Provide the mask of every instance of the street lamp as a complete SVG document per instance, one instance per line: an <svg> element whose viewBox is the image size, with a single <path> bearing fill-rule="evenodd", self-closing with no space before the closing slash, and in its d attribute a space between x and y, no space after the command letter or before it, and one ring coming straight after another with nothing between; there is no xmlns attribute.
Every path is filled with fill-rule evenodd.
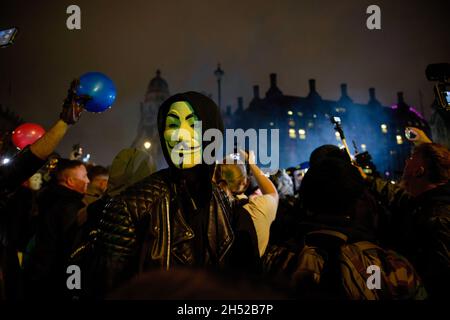
<svg viewBox="0 0 450 320"><path fill-rule="evenodd" d="M219 110L221 107L221 80L224 74L224 72L221 68L221 66L219 62L217 69L214 71L214 75L215 75L217 79L218 89L218 100Z"/></svg>

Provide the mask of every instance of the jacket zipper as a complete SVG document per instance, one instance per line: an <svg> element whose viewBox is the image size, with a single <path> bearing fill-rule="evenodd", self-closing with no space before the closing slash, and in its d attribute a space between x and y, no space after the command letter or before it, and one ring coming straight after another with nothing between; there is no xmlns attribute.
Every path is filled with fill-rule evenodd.
<svg viewBox="0 0 450 320"><path fill-rule="evenodd" d="M166 270L169 270L170 262L170 254L171 238L170 227L171 229L170 223L169 204L167 199L165 196L166 208L166 215L168 230L167 235L168 233L168 242L166 256Z"/></svg>

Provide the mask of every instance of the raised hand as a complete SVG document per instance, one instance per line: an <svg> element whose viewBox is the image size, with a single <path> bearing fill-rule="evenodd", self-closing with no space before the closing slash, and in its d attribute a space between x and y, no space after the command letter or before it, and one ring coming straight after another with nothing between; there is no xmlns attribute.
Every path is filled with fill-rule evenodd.
<svg viewBox="0 0 450 320"><path fill-rule="evenodd" d="M432 143L431 139L429 139L425 132L418 128L412 127L407 127L405 130L405 135L407 139L417 145L419 144L426 143Z"/></svg>
<svg viewBox="0 0 450 320"><path fill-rule="evenodd" d="M72 82L68 91L68 94L63 104L63 108L60 114L60 119L66 123L70 125L75 124L80 118L81 114L84 110L84 106L92 97L85 95L77 95L76 90L79 84L79 80L75 78Z"/></svg>

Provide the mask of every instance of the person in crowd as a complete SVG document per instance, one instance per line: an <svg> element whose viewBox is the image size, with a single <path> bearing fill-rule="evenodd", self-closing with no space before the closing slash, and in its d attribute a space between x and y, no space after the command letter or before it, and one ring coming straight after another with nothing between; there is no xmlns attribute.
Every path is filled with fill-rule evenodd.
<svg viewBox="0 0 450 320"><path fill-rule="evenodd" d="M71 258L72 264L81 264L79 260L84 258L85 254L96 235L98 224L102 217L105 207L110 199L117 196L129 187L149 176L155 172L155 167L148 152L134 148L127 148L122 150L115 156L108 172L107 171L108 180L105 192L101 197L80 210L78 214L78 223L80 228Z"/></svg>
<svg viewBox="0 0 450 320"><path fill-rule="evenodd" d="M259 256L263 256L269 240L269 232L271 223L275 220L278 204L278 193L276 188L270 180L259 168L256 164L254 152L250 151L247 155L244 151L240 151L242 158L246 159L252 175L256 180L258 189L260 190L260 194L253 194L248 197L244 193L247 189L250 183L246 168L243 163L233 163L233 161L227 161L220 165L216 173L215 181L224 181L227 194L231 194L231 198L237 207L242 207L252 220L257 237L257 247L259 252Z"/></svg>
<svg viewBox="0 0 450 320"><path fill-rule="evenodd" d="M75 124L79 119L83 110L83 106L89 97L80 97L76 95L75 91L78 84L78 80L74 80L71 85L67 97L64 102L62 110L60 114L60 118L42 137L32 144L24 149L13 158L7 166L0 166L0 189L2 198L13 191L42 167L50 154L53 152L66 133L70 125Z"/></svg>
<svg viewBox="0 0 450 320"><path fill-rule="evenodd" d="M450 186L449 182L450 172L450 153L448 149L441 145L433 143L422 131L416 128L408 128L414 132L416 136L411 140L416 144L411 156L406 162L401 182L400 184L393 184L380 178L369 177L363 174L372 191L377 195L378 199L388 207L392 213L389 218L389 230L382 231L395 234L395 242L391 244L412 262L423 280L431 299L443 299L448 296L447 289L450 284Z"/></svg>
<svg viewBox="0 0 450 320"><path fill-rule="evenodd" d="M99 225L93 252L88 270L92 270L86 279L87 287L92 286L98 297L119 285L140 272L154 268L169 269L178 265L218 268L227 267L227 254L233 242L234 237L230 221L230 207L225 196L211 181L216 162L207 165L202 156L207 144L199 139L204 132L196 132L196 121L202 121L202 130L216 129L223 133L223 124L218 107L211 99L195 91L173 95L160 106L158 114L158 128L162 149L169 168L157 172L123 191L108 203Z"/></svg>
<svg viewBox="0 0 450 320"><path fill-rule="evenodd" d="M102 166L96 165L88 169L88 177L90 181L86 194L84 198L84 202L88 205L101 198L104 193L106 192L108 183L109 176L108 169Z"/></svg>
<svg viewBox="0 0 450 320"><path fill-rule="evenodd" d="M301 183L309 168L316 166L322 161L329 158L335 158L350 162L350 159L345 151L334 145L330 145L326 144L316 148L311 154L308 162L304 162L298 166L287 169L288 176L290 177L294 185L294 189L295 199L288 196L285 200L281 199L277 216L271 227L270 236L270 245L280 245L293 238L298 232L298 223L303 220L305 215L303 203L303 198L301 194ZM283 181L278 179L279 183Z"/></svg>
<svg viewBox="0 0 450 320"><path fill-rule="evenodd" d="M56 181L43 192L39 199L39 221L35 238L35 246L29 251L29 261L24 265L27 284L26 289L30 291L25 294L39 298L60 298L64 296L67 278L66 267L78 230L78 212L86 205L83 201L89 182L86 169L83 163L77 160L59 159L55 173Z"/></svg>
<svg viewBox="0 0 450 320"><path fill-rule="evenodd" d="M3 225L6 221L12 220L6 215L15 213L7 211L7 204L11 196L23 182L27 180L41 168L45 163L47 159L53 152L65 135L70 125L75 124L79 119L83 110L84 104L90 97L76 95L76 91L79 81L74 79L71 84L66 98L63 105L59 118L53 126L39 139L19 152L6 166L0 166L0 222L2 230L7 230L9 226ZM11 256L10 252L15 252L11 248L7 249L4 243L0 245L0 299L10 298L8 299L18 298L17 294L19 285L13 276L9 276L8 273L16 273L19 267L19 263L15 254Z"/></svg>
<svg viewBox="0 0 450 320"><path fill-rule="evenodd" d="M150 155L145 151L134 148L128 148L120 151L115 157L111 165L109 172L109 179L106 191L106 194L111 197L117 196L129 187L149 176L156 171L156 167L152 161Z"/></svg>
<svg viewBox="0 0 450 320"><path fill-rule="evenodd" d="M25 250L28 243L35 233L38 214L37 197L42 185L42 176L41 172L37 172L21 185L11 197L8 202L7 209L9 221L5 224L8 226L6 241L12 245L21 255Z"/></svg>
<svg viewBox="0 0 450 320"><path fill-rule="evenodd" d="M273 183L276 187L277 191L279 195L279 200L284 199L295 196L294 195L294 191L292 178L288 175L284 169L279 169L274 175L270 176L270 178Z"/></svg>
<svg viewBox="0 0 450 320"><path fill-rule="evenodd" d="M312 152L310 156L309 163L310 168L311 168L317 165L322 161L326 159L332 158L336 158L341 159L345 161L351 161L347 153L344 149L340 149L338 146L334 145L330 145L326 144L328 145L323 145L317 148Z"/></svg>
<svg viewBox="0 0 450 320"><path fill-rule="evenodd" d="M294 187L293 178L290 177L285 170L278 170L275 175L271 176L273 182L277 189L279 196L279 202L275 220L274 220L270 228L270 233L269 244L277 244L282 243L294 235L296 231L296 225L298 218L296 207L298 200L298 198L294 196Z"/></svg>
<svg viewBox="0 0 450 320"><path fill-rule="evenodd" d="M22 285L21 269L23 262L24 253L29 242L35 233L38 214L37 203L37 195L42 183L41 174L38 172L31 177L26 181L9 197L2 220L1 227L1 241L3 248L4 260L3 269L7 271L7 280L5 283L9 286L5 289L8 293L7 297L11 299L23 298Z"/></svg>
<svg viewBox="0 0 450 320"><path fill-rule="evenodd" d="M305 212L304 218L297 225L297 235L282 245L271 246L265 254L263 263L265 272L280 281L284 280L292 287L294 297L312 299L338 299L367 300L390 299L425 299L426 293L420 279L411 264L403 257L392 251L384 249L377 245L374 233L378 214L376 202L358 171L348 160L325 156L320 162L313 164L304 177L301 189L302 205ZM367 268L373 265L379 266L378 283L374 289L367 285L371 280Z"/></svg>

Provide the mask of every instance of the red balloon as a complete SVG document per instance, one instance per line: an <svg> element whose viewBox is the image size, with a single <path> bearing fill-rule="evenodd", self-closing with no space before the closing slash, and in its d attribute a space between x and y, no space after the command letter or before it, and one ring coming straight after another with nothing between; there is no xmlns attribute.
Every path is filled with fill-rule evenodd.
<svg viewBox="0 0 450 320"><path fill-rule="evenodd" d="M12 141L15 146L20 149L24 148L28 145L32 144L45 134L45 130L40 125L32 123L26 123L21 125L14 130L12 134Z"/></svg>

